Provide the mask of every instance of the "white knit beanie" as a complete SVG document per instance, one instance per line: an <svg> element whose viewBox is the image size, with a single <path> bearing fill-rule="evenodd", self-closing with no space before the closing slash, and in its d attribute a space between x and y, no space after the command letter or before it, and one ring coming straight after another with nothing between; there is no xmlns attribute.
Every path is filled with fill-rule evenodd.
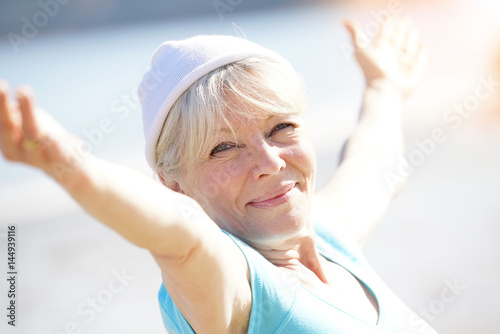
<svg viewBox="0 0 500 334"><path fill-rule="evenodd" d="M153 56L150 70L144 76L138 90L142 106L143 120L143 128L146 141L145 153L147 162L152 169L156 172L156 148L164 122L171 108L179 97L197 80L208 73L220 67L236 61L255 56L277 60L288 64L286 60L276 53L247 40L231 36L213 35L202 35L179 41L166 41L158 47Z"/></svg>

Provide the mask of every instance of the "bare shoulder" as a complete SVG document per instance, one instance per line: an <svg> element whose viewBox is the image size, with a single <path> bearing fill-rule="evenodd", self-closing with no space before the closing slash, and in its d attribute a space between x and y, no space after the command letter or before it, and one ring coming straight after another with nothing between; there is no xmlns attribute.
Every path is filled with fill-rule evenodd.
<svg viewBox="0 0 500 334"><path fill-rule="evenodd" d="M230 237L220 230L210 219L206 227L201 230L198 244L184 257L174 259L158 255L152 254L162 271L163 283L176 305L196 332L213 333L245 333L248 326L252 301L249 270L245 257L239 248Z"/></svg>

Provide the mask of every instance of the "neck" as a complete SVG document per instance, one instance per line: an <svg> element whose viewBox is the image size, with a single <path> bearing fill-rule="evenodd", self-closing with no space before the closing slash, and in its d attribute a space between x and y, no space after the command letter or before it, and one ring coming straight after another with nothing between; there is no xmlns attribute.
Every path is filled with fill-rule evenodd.
<svg viewBox="0 0 500 334"><path fill-rule="evenodd" d="M255 249L269 261L276 266L294 270L302 271L306 268L315 275L323 282L327 283L326 277L321 264L322 262L321 257L317 250L316 243L316 236L313 230L305 235L296 236L283 242L275 243L266 245L264 244L252 247Z"/></svg>

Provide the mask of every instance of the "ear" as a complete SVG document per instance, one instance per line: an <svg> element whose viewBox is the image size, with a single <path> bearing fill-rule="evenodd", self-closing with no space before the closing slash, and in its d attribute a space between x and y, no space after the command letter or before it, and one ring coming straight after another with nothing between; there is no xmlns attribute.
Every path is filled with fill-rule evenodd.
<svg viewBox="0 0 500 334"><path fill-rule="evenodd" d="M179 183L172 177L172 175L167 174L162 168L158 168L157 173L159 177L162 184L168 188L174 191L179 193L184 194L184 193L180 187Z"/></svg>

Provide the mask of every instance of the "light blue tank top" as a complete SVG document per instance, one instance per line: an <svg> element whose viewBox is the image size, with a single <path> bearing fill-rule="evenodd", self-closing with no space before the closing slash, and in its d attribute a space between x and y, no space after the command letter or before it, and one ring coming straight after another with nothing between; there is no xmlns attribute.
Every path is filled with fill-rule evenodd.
<svg viewBox="0 0 500 334"><path fill-rule="evenodd" d="M315 222L315 228L318 238L318 250L325 258L342 266L362 282L376 298L379 308L379 318L376 325L368 324L330 304L319 296L300 285L292 278L269 262L258 252L237 238L227 233L241 250L245 256L249 267L251 281L252 303L248 333L255 334L280 333L287 334L321 333L336 334L390 333L397 334L437 334L434 330L422 319L401 302L373 271L364 258L360 249L347 231L333 230L328 226ZM160 309L164 325L169 333L195 333L179 310L162 284L158 294Z"/></svg>

